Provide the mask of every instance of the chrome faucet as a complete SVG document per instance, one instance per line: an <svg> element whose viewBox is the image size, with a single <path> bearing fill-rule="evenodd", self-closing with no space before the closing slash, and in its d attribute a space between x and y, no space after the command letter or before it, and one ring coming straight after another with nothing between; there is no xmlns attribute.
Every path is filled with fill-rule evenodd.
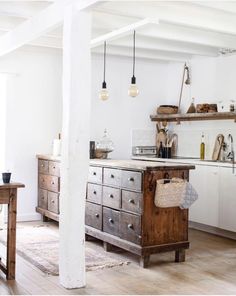
<svg viewBox="0 0 236 296"><path fill-rule="evenodd" d="M233 143L233 137L230 133L228 136L228 138L230 141L230 151L227 157L227 158L231 160L233 167L232 166L233 170L233 174L234 172L234 165L235 157Z"/></svg>

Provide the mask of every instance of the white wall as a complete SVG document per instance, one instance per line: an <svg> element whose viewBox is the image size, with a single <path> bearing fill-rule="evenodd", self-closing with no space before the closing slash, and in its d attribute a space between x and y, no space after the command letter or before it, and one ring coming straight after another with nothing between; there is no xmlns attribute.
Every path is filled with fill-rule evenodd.
<svg viewBox="0 0 236 296"><path fill-rule="evenodd" d="M217 103L221 101L229 104L230 100L234 99L236 104L236 55L230 56L214 58L193 58L190 65L191 71L191 80L192 82L190 86L185 85L181 107L182 112L186 112L191 102L191 97L195 97L195 104L200 103ZM236 140L236 127L234 121L198 121L196 122L184 122L179 125L172 125L179 138L178 156L184 156L199 157L200 149L201 133L204 132L206 140L206 158L211 158L215 141L217 134L221 133L225 135L227 142L227 136L231 132ZM167 99L169 103L176 104L177 102L175 94L179 92L183 68L183 64L168 64L168 79L172 81L171 91L168 92ZM178 78L174 84L174 77Z"/></svg>
<svg viewBox="0 0 236 296"><path fill-rule="evenodd" d="M91 140L98 141L103 135L104 128L107 128L110 137L114 143L115 149L113 153L109 157L116 158L130 158L132 146L131 143L131 133L132 129L155 129L155 124L151 122L149 116L156 112L156 108L160 103L165 101L166 91L165 87L167 75L167 63L158 62L150 60L145 60L137 59L136 66L136 71L137 83L140 93L135 99L128 96L128 89L131 81L132 71L132 59L112 56L107 56L107 72L106 74L107 86L110 96L109 100L105 101L99 100L98 95L102 85L103 64L101 55L94 55L92 61L92 103Z"/></svg>
<svg viewBox="0 0 236 296"><path fill-rule="evenodd" d="M0 68L2 72L9 72L18 74L16 75L9 75L7 90L7 117L6 128L7 132L6 139L6 169L11 170L13 180L24 183L27 188L19 190L18 205L18 220L33 220L41 217L34 211L37 204L37 168L36 153L50 153L52 141L61 130L61 75L62 71L61 66L61 54L58 50L40 49L27 47L10 54L0 59Z"/></svg>
<svg viewBox="0 0 236 296"><path fill-rule="evenodd" d="M6 74L1 74L0 72L0 136L1 134L0 141L0 172L5 169L5 152L6 130L6 92L8 75Z"/></svg>
<svg viewBox="0 0 236 296"><path fill-rule="evenodd" d="M0 59L0 67L2 72L11 72L19 75L9 75L7 94L7 146L6 169L10 169L13 173L13 179L25 183L26 188L19 191L18 214L19 220L30 220L40 218L34 211L37 204L37 162L35 157L36 153L50 153L52 141L61 129L61 81L62 67L61 52L56 50L36 49L27 48L18 51ZM131 158L131 134L133 129L137 129L151 131L155 131L155 123L150 122L149 115L156 112L156 107L164 103L178 104L179 94L183 68L183 63L165 63L149 60L137 59L137 68L136 72L137 82L140 92L139 96L135 98L130 98L127 93L132 73L132 60L128 58L107 56L107 85L110 95L109 101L102 102L98 97L102 82L102 55L92 55L92 99L91 140L98 140L102 137L104 129L108 129L109 134L115 145L115 151L111 154L111 158ZM184 88L182 106L183 113L187 110L193 95L196 99L196 103L213 102L235 98L236 56L217 58L196 58L191 61L191 67L192 85ZM211 122L199 122L183 123L179 126L173 125L175 131L179 136L179 155L198 157L201 132L205 131L207 157L211 156L215 138L218 133L222 133L226 135L230 132L236 137L235 124L231 121L213 121Z"/></svg>

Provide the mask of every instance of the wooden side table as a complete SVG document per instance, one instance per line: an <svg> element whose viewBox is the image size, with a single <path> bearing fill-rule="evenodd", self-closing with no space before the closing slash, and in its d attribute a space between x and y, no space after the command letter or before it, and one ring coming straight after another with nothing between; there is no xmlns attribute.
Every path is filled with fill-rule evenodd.
<svg viewBox="0 0 236 296"><path fill-rule="evenodd" d="M1 270L6 274L6 278L9 280L15 279L15 269L16 247L16 226L17 204L17 189L25 187L25 185L20 183L12 183L6 184L0 183L0 204L7 204L8 206L8 212L7 235L7 254L6 265L2 262L0 257L0 270Z"/></svg>

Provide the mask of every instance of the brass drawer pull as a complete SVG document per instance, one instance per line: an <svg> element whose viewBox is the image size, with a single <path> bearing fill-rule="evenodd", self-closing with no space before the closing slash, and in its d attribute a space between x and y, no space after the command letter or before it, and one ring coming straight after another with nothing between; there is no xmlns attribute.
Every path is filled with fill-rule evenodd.
<svg viewBox="0 0 236 296"><path fill-rule="evenodd" d="M95 215L96 218L99 218L99 214L97 212Z"/></svg>
<svg viewBox="0 0 236 296"><path fill-rule="evenodd" d="M134 199L129 199L129 203L135 204L134 203Z"/></svg>
<svg viewBox="0 0 236 296"><path fill-rule="evenodd" d="M112 178L116 178L115 177L112 173L110 177Z"/></svg>
<svg viewBox="0 0 236 296"><path fill-rule="evenodd" d="M93 172L93 175L96 176L96 172Z"/></svg>
<svg viewBox="0 0 236 296"><path fill-rule="evenodd" d="M93 194L96 195L98 193L95 191L93 191Z"/></svg>
<svg viewBox="0 0 236 296"><path fill-rule="evenodd" d="M109 221L112 225L114 222L115 221L111 218L109 218Z"/></svg>
<svg viewBox="0 0 236 296"><path fill-rule="evenodd" d="M109 197L112 198L114 197L113 194L109 194Z"/></svg>
<svg viewBox="0 0 236 296"><path fill-rule="evenodd" d="M133 230L134 226L133 228L133 224L128 224L128 228Z"/></svg>
<svg viewBox="0 0 236 296"><path fill-rule="evenodd" d="M129 180L127 181L134 182L134 178L132 177L131 177L127 179Z"/></svg>

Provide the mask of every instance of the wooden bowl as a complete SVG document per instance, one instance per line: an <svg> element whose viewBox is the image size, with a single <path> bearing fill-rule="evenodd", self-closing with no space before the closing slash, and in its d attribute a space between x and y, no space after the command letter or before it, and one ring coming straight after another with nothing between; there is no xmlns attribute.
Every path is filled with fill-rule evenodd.
<svg viewBox="0 0 236 296"><path fill-rule="evenodd" d="M157 109L157 114L177 114L178 112L178 106L170 105L160 105Z"/></svg>
<svg viewBox="0 0 236 296"><path fill-rule="evenodd" d="M95 148L95 158L102 159L106 159L108 155L108 153L112 152L114 150L109 150L101 149L97 148L96 150Z"/></svg>

